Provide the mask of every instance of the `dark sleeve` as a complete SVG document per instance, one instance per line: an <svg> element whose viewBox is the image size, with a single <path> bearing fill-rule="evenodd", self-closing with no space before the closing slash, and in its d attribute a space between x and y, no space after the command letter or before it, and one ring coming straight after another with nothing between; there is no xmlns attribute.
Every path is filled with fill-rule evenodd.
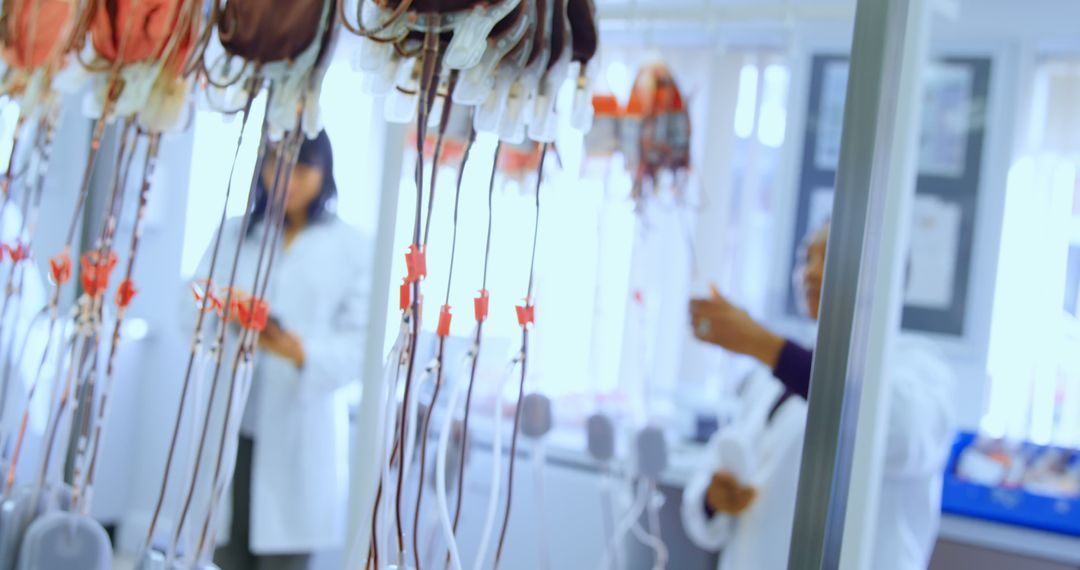
<svg viewBox="0 0 1080 570"><path fill-rule="evenodd" d="M804 399L808 398L813 352L798 345L788 339L781 350L775 367L773 371L774 376L784 384L790 391Z"/></svg>

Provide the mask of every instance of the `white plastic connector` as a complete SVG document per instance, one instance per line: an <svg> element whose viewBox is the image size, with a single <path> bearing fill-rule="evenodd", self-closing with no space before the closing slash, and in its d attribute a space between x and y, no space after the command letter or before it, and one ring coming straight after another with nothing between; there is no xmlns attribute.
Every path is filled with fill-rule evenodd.
<svg viewBox="0 0 1080 570"><path fill-rule="evenodd" d="M408 123L412 121L416 114L419 98L419 91L418 80L420 72L420 61L414 58L402 62L398 67L394 85L386 99L384 107L387 121L394 123Z"/></svg>
<svg viewBox="0 0 1080 570"><path fill-rule="evenodd" d="M474 119L474 128L479 132L485 132L494 133L498 132L502 116L505 110L510 88L515 79L508 73L501 73L495 80L495 85L482 104L477 107Z"/></svg>
<svg viewBox="0 0 1080 570"><path fill-rule="evenodd" d="M418 95L415 93L406 93L399 89L393 89L387 97L385 101L385 116L387 121L392 123L405 124L410 123L414 118L416 113L418 101Z"/></svg>
<svg viewBox="0 0 1080 570"><path fill-rule="evenodd" d="M393 45L389 43L377 42L367 38L361 38L359 47L354 51L351 63L354 70L368 72L378 72L384 68L390 61L393 54Z"/></svg>
<svg viewBox="0 0 1080 570"><path fill-rule="evenodd" d="M391 59L384 67L376 71L362 75L360 87L362 92L368 94L378 96L386 95L393 88L400 61L396 59Z"/></svg>
<svg viewBox="0 0 1080 570"><path fill-rule="evenodd" d="M592 88L593 74L587 69L582 69L577 75L570 121L573 128L583 132L587 131L591 128L594 111L592 101Z"/></svg>
<svg viewBox="0 0 1080 570"><path fill-rule="evenodd" d="M494 50L488 48L483 54L480 61L477 65L467 69L462 73L453 93L454 102L461 105L478 105L486 99L494 86L493 74L501 56Z"/></svg>
<svg viewBox="0 0 1080 570"><path fill-rule="evenodd" d="M498 21L495 17L495 13L487 11L478 6L469 14L461 25L455 30L444 57L444 65L451 69L466 69L476 66L480 61L487 47L487 38Z"/></svg>
<svg viewBox="0 0 1080 570"><path fill-rule="evenodd" d="M556 101L555 92L549 93L542 89L533 99L532 112L529 122L528 134L529 138L538 142L554 142L557 133L558 117L554 110Z"/></svg>
<svg viewBox="0 0 1080 570"><path fill-rule="evenodd" d="M498 133L501 140L513 144L519 144L524 141L526 128L526 116L525 109L528 97L528 91L520 78L511 85L504 107L504 110L499 121L499 129Z"/></svg>

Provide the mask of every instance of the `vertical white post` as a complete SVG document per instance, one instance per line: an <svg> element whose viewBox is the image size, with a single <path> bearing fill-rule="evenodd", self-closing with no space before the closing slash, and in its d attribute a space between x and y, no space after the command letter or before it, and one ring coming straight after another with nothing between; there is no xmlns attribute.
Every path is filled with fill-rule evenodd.
<svg viewBox="0 0 1080 570"><path fill-rule="evenodd" d="M404 126L385 123L382 117L383 105L376 103L374 123L384 125L384 146L385 160L381 171L379 211L371 278L369 321L366 341L361 401L357 416L352 440L348 518L344 564L348 567L361 568L367 554L370 536L370 515L380 473L380 463L376 460L381 442L376 437L380 415L385 339L388 312L384 309L390 295L392 263L405 133ZM358 561L357 566L347 566Z"/></svg>

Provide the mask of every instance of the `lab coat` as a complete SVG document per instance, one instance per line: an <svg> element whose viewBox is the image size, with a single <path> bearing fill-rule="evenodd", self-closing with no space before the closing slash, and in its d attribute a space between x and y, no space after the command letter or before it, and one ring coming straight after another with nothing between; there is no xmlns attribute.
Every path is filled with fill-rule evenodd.
<svg viewBox="0 0 1080 570"><path fill-rule="evenodd" d="M305 362L302 370L278 356L259 351L244 419L253 433L250 550L256 554L302 553L340 548L344 545L348 468L348 404L340 389L359 379L368 312L370 241L336 217L310 225L298 234L288 249L278 249L267 294L270 314L304 342ZM235 287L250 291L264 227L260 224L243 243ZM223 231L219 259L229 260L216 269L215 286L224 286L239 236L240 220L230 220ZM201 263L196 279L205 277L209 267L209 250ZM217 528L227 529L229 516L225 516ZM224 500L226 510L232 501Z"/></svg>
<svg viewBox="0 0 1080 570"><path fill-rule="evenodd" d="M702 548L722 551L719 570L783 570L787 568L807 412L807 402L796 396L790 397L769 420L767 415L782 393L782 386L765 371L753 376L744 392L742 412L733 424L714 435L705 451L705 462L684 491L682 514L684 527L692 541ZM898 341L892 356L892 393L886 440L885 461L872 569L877 570L914 570L927 568L939 525L943 469L953 437L951 395L953 375L931 347L913 339ZM705 493L714 472L729 470L744 484L754 485L759 494L747 510L738 515L717 514L709 519L704 510Z"/></svg>

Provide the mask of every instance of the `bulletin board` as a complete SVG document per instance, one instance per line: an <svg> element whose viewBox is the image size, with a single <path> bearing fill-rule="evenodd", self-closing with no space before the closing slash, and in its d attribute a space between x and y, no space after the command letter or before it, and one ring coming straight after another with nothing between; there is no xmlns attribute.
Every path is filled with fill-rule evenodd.
<svg viewBox="0 0 1080 570"><path fill-rule="evenodd" d="M934 60L925 73L925 88L918 151L918 174L912 221L911 247L907 256L902 324L904 329L956 336L964 333L984 145L991 66L991 58L947 57ZM793 271L806 234L830 219L847 89L848 63L847 56L819 54L812 57L806 128L800 169L791 270ZM787 297L787 312L799 315L796 289L792 286Z"/></svg>

